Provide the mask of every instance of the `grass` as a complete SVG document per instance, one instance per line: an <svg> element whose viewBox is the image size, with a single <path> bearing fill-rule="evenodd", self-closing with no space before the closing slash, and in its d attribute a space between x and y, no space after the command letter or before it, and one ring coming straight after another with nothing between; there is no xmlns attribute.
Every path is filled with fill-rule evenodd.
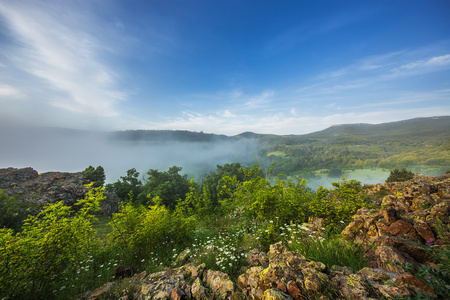
<svg viewBox="0 0 450 300"><path fill-rule="evenodd" d="M96 217L98 220L92 223L93 227L97 232L97 237L101 239L105 239L110 232L112 231L112 227L108 224L112 219L112 217L107 215L97 215Z"/></svg>
<svg viewBox="0 0 450 300"><path fill-rule="evenodd" d="M310 260L324 263L329 269L334 265L350 267L353 271L357 271L369 265L369 258L365 256L363 249L356 245L343 239L338 235L329 235L324 238L323 233L319 232L312 233L309 229L301 225L287 224L282 229L282 235L284 243L288 248L289 250L300 253Z"/></svg>

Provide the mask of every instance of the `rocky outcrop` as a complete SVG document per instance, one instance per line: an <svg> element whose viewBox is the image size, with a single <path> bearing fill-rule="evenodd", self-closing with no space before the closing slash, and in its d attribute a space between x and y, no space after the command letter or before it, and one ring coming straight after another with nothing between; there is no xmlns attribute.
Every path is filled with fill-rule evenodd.
<svg viewBox="0 0 450 300"><path fill-rule="evenodd" d="M126 279L129 285L133 285L135 289L134 299L205 299L231 299L233 295L237 290L236 286L229 278L227 274L218 271L206 270L204 265L195 266L191 264L188 264L178 268L151 274L147 274L145 271L130 278ZM95 300L105 295L113 288L121 282L109 282L94 291L83 295L80 299L86 299Z"/></svg>
<svg viewBox="0 0 450 300"><path fill-rule="evenodd" d="M72 206L76 201L85 197L87 190L84 185L85 179L84 175L79 172L75 173L61 172L48 172L40 174L35 170L31 168L24 168L20 169L12 168L0 169L0 189L5 189L10 196L17 195L18 200L36 204L41 206L48 203L54 203L59 201L63 201L65 205ZM113 193L105 193L106 198L101 205L101 213L108 213L117 212L120 199Z"/></svg>
<svg viewBox="0 0 450 300"><path fill-rule="evenodd" d="M364 245L369 252L371 247L373 252L376 256L379 267L389 271L405 273L404 266L407 264L417 270L424 264L431 265L434 261L424 247L434 244L444 245L449 238L439 239L437 234L438 228L442 224L442 230L448 229L450 222L450 174L436 177L429 177L421 175L415 175L414 179L406 182L388 183L366 186L367 194L372 197L377 195L384 194L384 198L380 199L381 209L374 209L362 208L353 217L351 223L342 231L343 236ZM444 232L444 235L450 236L450 232Z"/></svg>
<svg viewBox="0 0 450 300"><path fill-rule="evenodd" d="M391 298L410 296L412 291L417 291L435 297L433 289L427 286L426 282L417 278L410 274L401 275L380 269L367 268L354 272L346 267L334 266L329 269L322 263L309 260L299 253L286 251L282 243L271 245L268 255L268 266L253 266L239 276L235 285L225 273L206 269L204 264L198 266L187 264L181 267L151 274L144 272L125 279L127 285L134 287L133 299L196 299L200 300L213 299L281 299L285 300L300 299L372 299ZM120 288L120 281L114 281L105 284L94 291L85 294L79 299L87 299L94 300L106 295L115 287Z"/></svg>

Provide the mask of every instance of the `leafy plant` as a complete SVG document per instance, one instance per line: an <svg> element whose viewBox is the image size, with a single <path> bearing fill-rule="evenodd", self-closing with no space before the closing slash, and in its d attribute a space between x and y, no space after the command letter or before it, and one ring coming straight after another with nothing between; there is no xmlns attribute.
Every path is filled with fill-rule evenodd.
<svg viewBox="0 0 450 300"><path fill-rule="evenodd" d="M386 182L401 182L409 180L413 178L414 177L414 173L403 168L404 169L399 170L396 168L391 171L389 176L386 180Z"/></svg>
<svg viewBox="0 0 450 300"><path fill-rule="evenodd" d="M176 209L171 211L163 205L161 205L161 200L157 197L152 200L157 204L153 206L145 207L141 205L135 206L130 202L121 205L119 213L114 214L111 223L113 230L108 237L112 243L128 251L137 264L139 261L151 259L151 252L164 256L168 247L172 248L177 247L181 248L188 243L195 228L195 219L192 217L185 217L180 209Z"/></svg>
<svg viewBox="0 0 450 300"><path fill-rule="evenodd" d="M85 177L84 181L87 185L88 184L93 182L93 186L95 187L99 187L104 185L105 181L106 178L104 169L101 165L96 168L92 167L94 166L90 166L81 172Z"/></svg>
<svg viewBox="0 0 450 300"><path fill-rule="evenodd" d="M92 185L88 185L89 190L84 199L79 200L76 204L82 207L75 213L70 207L63 205L63 201L47 205L37 216L29 216L25 221L22 227L22 231L16 234L10 229L0 229L0 285L1 297L14 298L20 297L24 299L31 298L40 298L46 295L50 295L55 288L65 286L61 281L66 277L60 275L74 272L79 261L87 259L90 252L96 244L91 222L95 219L90 213L99 210L99 202L103 200L103 188L92 188Z"/></svg>
<svg viewBox="0 0 450 300"><path fill-rule="evenodd" d="M20 230L24 220L26 219L28 215L33 215L37 214L38 206L31 203L24 202L19 200L17 196L8 196L6 190L0 190L0 228L10 228L16 231Z"/></svg>
<svg viewBox="0 0 450 300"><path fill-rule="evenodd" d="M368 198L364 196L361 182L354 180L348 180L344 177L342 181L332 183L334 189L327 189L320 185L316 192L313 200L308 204L309 216L313 217L324 218L326 221L326 229L330 232L339 227L340 222L349 223L352 217L360 208L369 206L369 202Z"/></svg>

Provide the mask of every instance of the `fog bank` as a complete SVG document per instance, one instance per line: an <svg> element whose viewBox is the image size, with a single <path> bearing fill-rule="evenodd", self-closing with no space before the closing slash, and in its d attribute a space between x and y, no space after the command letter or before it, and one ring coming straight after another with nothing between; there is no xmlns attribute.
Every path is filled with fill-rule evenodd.
<svg viewBox="0 0 450 300"><path fill-rule="evenodd" d="M256 143L250 139L210 142L176 142L154 143L144 142L136 143L111 140L106 133L63 129L45 128L9 127L1 126L0 131L0 168L15 167L15 168L32 167L41 173L50 171L77 172L81 171L90 165L95 167L101 165L105 170L107 183L115 181L126 174L127 169L135 168L142 176L150 169L166 170L170 167L175 165L183 168L181 172L199 180L202 175L216 168L217 163L222 165L226 163L250 161L256 148Z"/></svg>

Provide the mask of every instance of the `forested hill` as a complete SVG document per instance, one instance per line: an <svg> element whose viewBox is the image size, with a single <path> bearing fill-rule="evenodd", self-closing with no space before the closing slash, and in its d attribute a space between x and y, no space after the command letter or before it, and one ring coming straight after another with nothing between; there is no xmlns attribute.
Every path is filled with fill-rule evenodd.
<svg viewBox="0 0 450 300"><path fill-rule="evenodd" d="M443 117L421 118L375 125L367 124L358 124L336 125L321 131L303 135L277 136L268 136L258 139L264 143L262 155L266 155L274 160L289 162L288 173L297 170L311 170L337 168L370 168L379 167L384 168L426 166L434 168L450 169L450 116Z"/></svg>
<svg viewBox="0 0 450 300"><path fill-rule="evenodd" d="M229 136L210 133L188 131L184 130L136 130L116 131L109 133L112 140L124 141L161 142L170 141L193 142L211 142L240 139L253 139L274 144L296 144L312 142L339 140L341 144L355 143L363 143L371 140L377 142L389 140L395 138L403 140L413 138L427 139L431 136L440 138L450 140L450 116L440 116L442 117L419 118L402 121L373 125L363 123L334 125L324 130L302 135L288 135L262 134L250 132L246 132L233 136Z"/></svg>
<svg viewBox="0 0 450 300"><path fill-rule="evenodd" d="M113 140L119 141L136 142L169 142L214 142L228 140L231 138L224 135L211 134L207 133L182 130L127 130L125 131L117 131L110 133L109 137Z"/></svg>

